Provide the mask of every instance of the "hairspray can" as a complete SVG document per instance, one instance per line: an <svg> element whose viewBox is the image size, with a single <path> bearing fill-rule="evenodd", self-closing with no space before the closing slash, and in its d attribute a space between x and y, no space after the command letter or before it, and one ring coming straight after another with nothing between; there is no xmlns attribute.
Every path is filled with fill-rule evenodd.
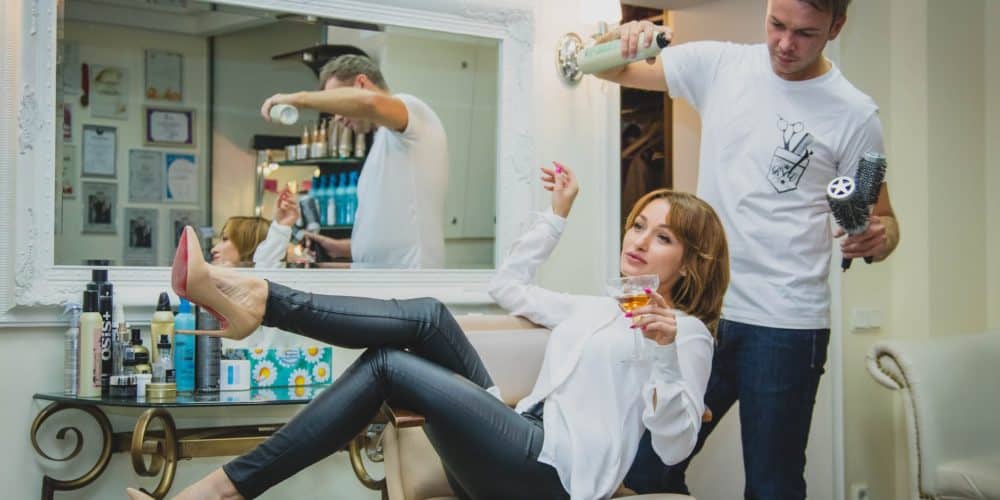
<svg viewBox="0 0 1000 500"><path fill-rule="evenodd" d="M64 381L64 394L74 396L78 394L79 385L80 369L79 363L80 357L79 345L80 341L80 323L81 307L77 304L68 304L66 307L66 312L69 316L69 327L66 332L65 336Z"/></svg>
<svg viewBox="0 0 1000 500"><path fill-rule="evenodd" d="M216 336L200 335L196 337L196 354L195 383L197 392L205 393L218 392L220 388L220 372L222 345L222 339ZM203 330L219 330L219 322L212 314L204 310L200 310L198 316L198 329Z"/></svg>

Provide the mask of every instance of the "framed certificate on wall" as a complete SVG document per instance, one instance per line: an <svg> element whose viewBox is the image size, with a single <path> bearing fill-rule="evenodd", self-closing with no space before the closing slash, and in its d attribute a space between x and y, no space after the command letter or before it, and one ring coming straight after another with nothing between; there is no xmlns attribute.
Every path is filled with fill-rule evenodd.
<svg viewBox="0 0 1000 500"><path fill-rule="evenodd" d="M144 133L144 142L145 146L170 147L195 147L195 110L191 109L169 108L163 108L152 106L145 106L143 115Z"/></svg>

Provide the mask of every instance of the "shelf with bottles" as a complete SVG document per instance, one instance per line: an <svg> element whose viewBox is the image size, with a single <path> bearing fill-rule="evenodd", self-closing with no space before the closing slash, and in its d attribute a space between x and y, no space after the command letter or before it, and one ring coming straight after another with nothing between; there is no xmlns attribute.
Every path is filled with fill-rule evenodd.
<svg viewBox="0 0 1000 500"><path fill-rule="evenodd" d="M350 171L325 173L313 178L306 196L309 201L314 206L318 216L317 221L322 228L327 228L327 232L345 233L350 234L350 229L353 225L355 213L357 209L357 184L359 171Z"/></svg>
<svg viewBox="0 0 1000 500"><path fill-rule="evenodd" d="M335 157L323 157L321 158L313 158L298 160L284 160L276 162L279 166L285 167L288 166L325 167L358 167L364 163L366 157L351 157L347 158Z"/></svg>

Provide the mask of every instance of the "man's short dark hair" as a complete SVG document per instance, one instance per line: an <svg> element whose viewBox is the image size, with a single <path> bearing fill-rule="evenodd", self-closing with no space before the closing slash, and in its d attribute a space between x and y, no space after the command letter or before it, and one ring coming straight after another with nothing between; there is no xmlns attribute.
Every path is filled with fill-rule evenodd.
<svg viewBox="0 0 1000 500"><path fill-rule="evenodd" d="M335 78L339 81L344 82L351 81L359 75L364 75L375 85L384 90L389 90L381 71L376 63L366 56L351 54L345 54L330 60L321 69L319 79L321 88L325 87L330 78Z"/></svg>
<svg viewBox="0 0 1000 500"><path fill-rule="evenodd" d="M825 12L831 12L833 16L833 20L836 21L846 16L846 12L851 0L798 0L808 4L818 11Z"/></svg>

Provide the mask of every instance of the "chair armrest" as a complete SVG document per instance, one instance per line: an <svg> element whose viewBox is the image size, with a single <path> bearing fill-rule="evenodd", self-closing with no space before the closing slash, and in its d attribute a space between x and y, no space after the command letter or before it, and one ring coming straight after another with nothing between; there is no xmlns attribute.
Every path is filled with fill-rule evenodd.
<svg viewBox="0 0 1000 500"><path fill-rule="evenodd" d="M384 403L382 408L392 425L399 429L413 427L421 427L425 422L424 416L416 412L409 410L394 408Z"/></svg>

